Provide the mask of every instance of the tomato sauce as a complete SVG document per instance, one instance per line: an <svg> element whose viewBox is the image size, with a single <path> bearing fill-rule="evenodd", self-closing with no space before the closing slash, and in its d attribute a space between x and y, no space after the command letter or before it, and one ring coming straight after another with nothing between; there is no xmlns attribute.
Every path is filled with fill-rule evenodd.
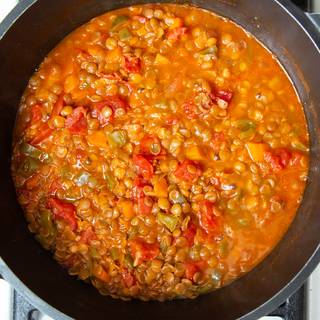
<svg viewBox="0 0 320 320"><path fill-rule="evenodd" d="M102 293L115 297L165 300L180 297L191 298L226 285L252 269L268 254L283 236L293 219L301 201L307 177L309 157L309 138L303 109L292 83L275 57L250 34L232 22L210 12L190 6L153 4L120 9L95 18L70 34L51 51L31 78L21 100L14 136L12 172L18 196L31 230L44 247L51 250L55 259L73 275L90 282Z"/></svg>

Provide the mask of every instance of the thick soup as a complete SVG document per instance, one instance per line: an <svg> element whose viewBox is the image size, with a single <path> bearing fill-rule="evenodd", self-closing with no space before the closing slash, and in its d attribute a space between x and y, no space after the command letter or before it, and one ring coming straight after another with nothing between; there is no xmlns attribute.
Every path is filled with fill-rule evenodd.
<svg viewBox="0 0 320 320"><path fill-rule="evenodd" d="M292 84L275 58L255 38L233 23L214 14L194 7L177 5L147 5L127 8L107 13L94 19L65 38L45 59L30 80L21 102L15 132L12 162L12 171L19 201L23 208L31 231L45 248L52 251L55 259L73 275L92 284L103 294L115 297L165 300L180 297L190 298L225 285L250 270L268 254L285 233L295 215L303 194L308 168L308 134L303 110Z"/></svg>

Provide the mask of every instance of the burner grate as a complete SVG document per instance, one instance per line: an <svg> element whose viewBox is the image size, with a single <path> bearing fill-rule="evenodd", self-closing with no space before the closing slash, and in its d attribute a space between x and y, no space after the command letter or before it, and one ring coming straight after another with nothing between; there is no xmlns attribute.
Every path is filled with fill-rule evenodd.
<svg viewBox="0 0 320 320"><path fill-rule="evenodd" d="M280 317L281 319L286 320L305 320L306 318L305 312L306 308L306 302L305 298L306 294L306 290L305 285L302 287L294 294L283 303L280 307L270 314L270 316ZM272 318L269 319L272 320Z"/></svg>
<svg viewBox="0 0 320 320"><path fill-rule="evenodd" d="M305 302L306 290L305 285L301 288L276 310L267 317L263 317L261 320L306 320L305 311ZM14 291L13 298L13 315L12 320L44 320L44 318L47 320L52 319L47 316L45 316L34 307L21 295L16 291Z"/></svg>
<svg viewBox="0 0 320 320"><path fill-rule="evenodd" d="M292 2L296 4L298 6L305 11L312 11L313 7L312 5L313 1L311 0L292 0Z"/></svg>
<svg viewBox="0 0 320 320"><path fill-rule="evenodd" d="M21 295L15 290L14 289L13 298L13 312L12 320L38 320L33 317L34 312L36 309Z"/></svg>

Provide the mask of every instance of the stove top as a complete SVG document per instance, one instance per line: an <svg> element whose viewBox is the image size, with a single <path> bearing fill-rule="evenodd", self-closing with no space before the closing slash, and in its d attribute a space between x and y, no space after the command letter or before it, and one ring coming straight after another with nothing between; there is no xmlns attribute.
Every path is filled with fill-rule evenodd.
<svg viewBox="0 0 320 320"><path fill-rule="evenodd" d="M311 0L290 0L298 6L305 11L311 11L313 8L313 1Z"/></svg>
<svg viewBox="0 0 320 320"><path fill-rule="evenodd" d="M277 309L269 315L257 320L320 320L320 264L318 267L304 285L284 303ZM22 296L10 286L11 285L0 277L0 320L60 320L58 319L53 319L48 316L43 314ZM320 10L320 0L290 0L305 11ZM19 0L0 0L0 23L5 16L6 16Z"/></svg>
<svg viewBox="0 0 320 320"><path fill-rule="evenodd" d="M277 309L269 315L256 320L319 320L320 310L319 300L320 294L320 264L318 267L304 285L294 294L289 298ZM60 320L58 319L53 319L48 316L43 314L38 310L20 294L11 287L9 283L2 279L0 279L0 320Z"/></svg>

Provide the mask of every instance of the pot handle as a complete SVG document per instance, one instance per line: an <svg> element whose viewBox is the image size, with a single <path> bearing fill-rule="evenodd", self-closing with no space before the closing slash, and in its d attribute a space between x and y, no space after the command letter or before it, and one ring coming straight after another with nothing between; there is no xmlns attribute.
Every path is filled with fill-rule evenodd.
<svg viewBox="0 0 320 320"><path fill-rule="evenodd" d="M320 13L312 13L306 12L307 17L308 17L318 30L320 33Z"/></svg>

